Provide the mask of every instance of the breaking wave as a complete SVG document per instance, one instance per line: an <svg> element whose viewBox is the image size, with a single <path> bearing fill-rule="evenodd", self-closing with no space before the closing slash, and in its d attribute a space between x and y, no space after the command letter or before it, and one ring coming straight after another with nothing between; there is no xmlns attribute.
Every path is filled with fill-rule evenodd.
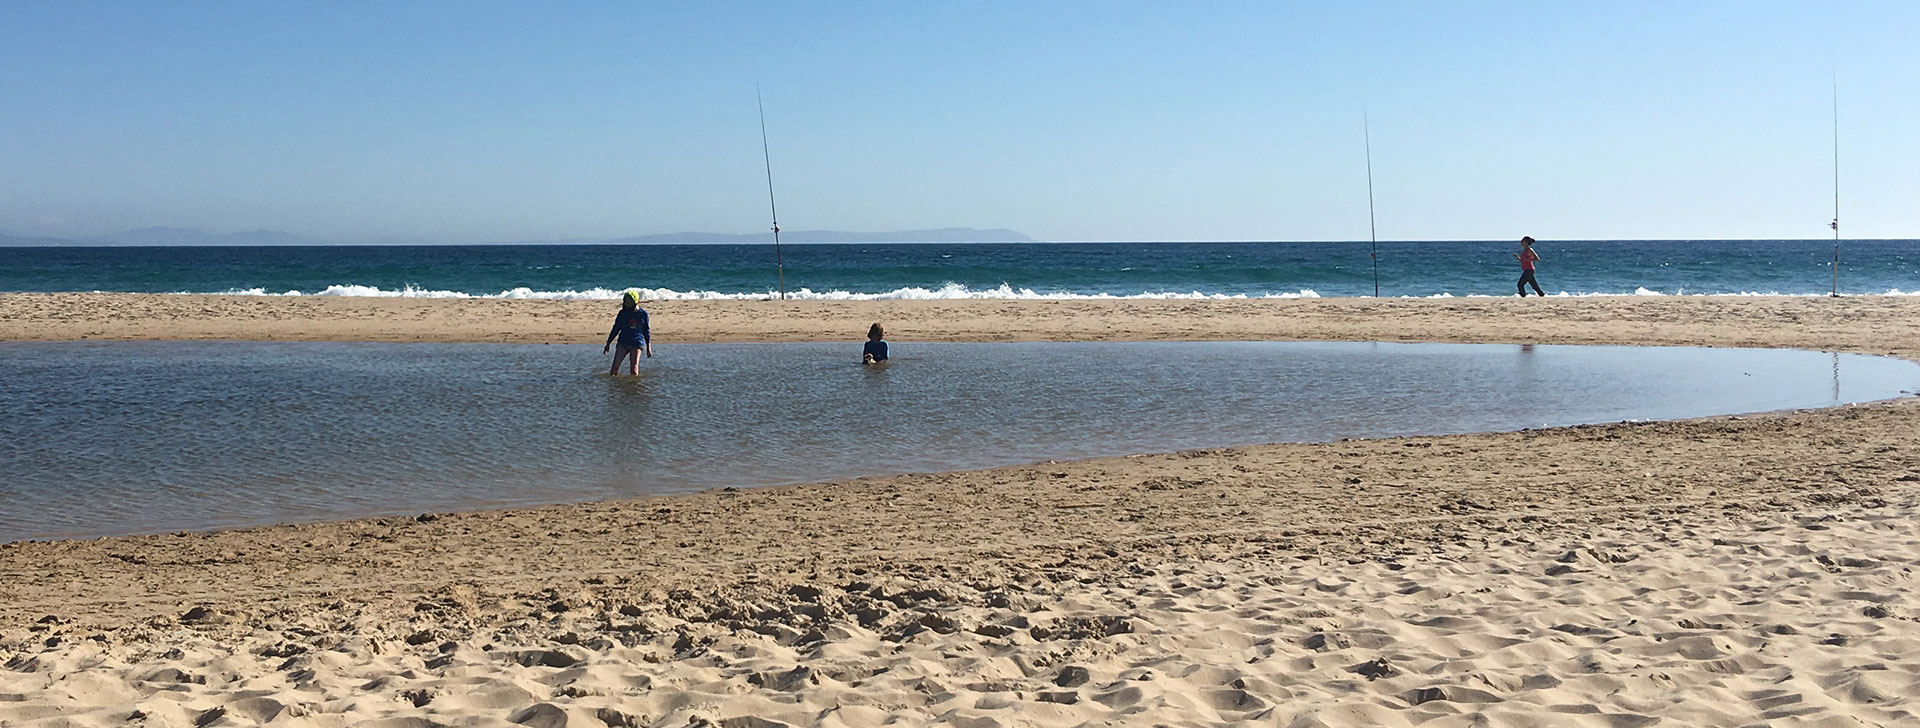
<svg viewBox="0 0 1920 728"><path fill-rule="evenodd" d="M904 287L885 292L819 291L804 288L788 291L787 298L801 300L939 300L988 299L1077 300L1164 299L1270 299L1319 298L1320 294L1310 289L1262 294L1232 294L1193 292L1143 292L1134 294L1039 292L1029 288L1014 288L1005 284L993 288L973 289L962 284L948 283L938 288ZM538 291L522 287L490 294L416 288L412 286L390 289L359 285L332 285L313 293L294 290L271 292L262 288L240 289L216 292L225 295L386 297L413 298L588 300L616 300L626 289L593 288L582 290ZM637 289L644 300L751 300L778 297L777 291L754 292L686 291L642 287Z"/></svg>
<svg viewBox="0 0 1920 728"><path fill-rule="evenodd" d="M788 291L789 300L838 300L842 301L1007 299L1011 300L1223 300L1323 298L1319 292L1307 288L1289 292L1229 293L1154 291L1121 294L1042 291L1005 285L976 289L957 283L948 283L936 288L903 287L881 293L838 290L820 291L804 288ZM535 290L522 286L494 293L476 293L405 286L395 289L361 285L331 285L316 291L290 290L275 292L260 288L205 292L180 291L184 294L209 293L223 295L486 299L571 300L616 300L626 289L592 288L581 290ZM1753 297L1769 296L1824 297L1826 293L1786 293L1774 291L1706 292L1679 291L1671 293L1639 287L1631 292L1559 292L1546 295L1550 298L1589 297L1683 297L1704 296ZM778 297L776 291L732 292L639 287L643 300L757 300ZM1463 293L1442 292L1428 295L1397 296L1401 298L1490 298L1513 297L1509 294ZM1894 289L1866 295L1893 296L1920 296L1920 290Z"/></svg>

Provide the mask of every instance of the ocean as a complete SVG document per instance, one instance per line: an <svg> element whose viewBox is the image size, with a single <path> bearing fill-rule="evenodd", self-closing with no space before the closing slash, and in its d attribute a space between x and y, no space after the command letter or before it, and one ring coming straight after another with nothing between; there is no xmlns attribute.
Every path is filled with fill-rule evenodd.
<svg viewBox="0 0 1920 728"><path fill-rule="evenodd" d="M468 246L0 247L0 291L87 291L232 294L603 299L637 286L651 299L764 298L778 286L772 245L472 245ZM1375 271L1367 242L1229 243L796 244L782 247L786 287L791 297L814 299L1349 297L1374 295ZM1550 295L1826 295L1832 284L1832 240L1666 241L1547 241L1539 243L1541 284ZM1512 295L1518 274L1513 242L1392 242L1378 244L1379 294L1392 297ZM1920 240L1843 241L1838 286L1844 294L1907 295L1920 291Z"/></svg>

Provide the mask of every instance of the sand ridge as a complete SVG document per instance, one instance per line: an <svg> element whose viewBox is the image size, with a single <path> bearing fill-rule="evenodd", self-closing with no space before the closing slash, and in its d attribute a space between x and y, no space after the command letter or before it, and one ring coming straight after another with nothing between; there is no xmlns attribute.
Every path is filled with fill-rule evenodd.
<svg viewBox="0 0 1920 728"><path fill-rule="evenodd" d="M888 301L647 301L661 353L678 343L763 341L862 341L868 323L884 322L895 342L935 341L1327 340L1795 347L1886 354L1920 350L1920 332L1910 323L1920 316L1920 297L1627 296L1574 298L1316 299L1051 301L1020 300ZM91 293L0 293L0 341L249 340L302 341L602 343L618 305L605 301L296 297Z"/></svg>

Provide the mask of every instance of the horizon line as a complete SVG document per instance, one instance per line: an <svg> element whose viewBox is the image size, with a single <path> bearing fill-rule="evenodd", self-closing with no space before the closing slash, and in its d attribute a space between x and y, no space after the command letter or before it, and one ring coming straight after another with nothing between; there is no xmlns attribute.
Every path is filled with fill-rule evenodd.
<svg viewBox="0 0 1920 728"><path fill-rule="evenodd" d="M533 246L632 247L665 246L774 246L774 241L679 242L620 242L616 239L584 241L368 242L312 242L273 244L215 242L180 244L123 243L109 240L52 238L37 236L10 236L25 239L66 241L60 244L18 244L0 243L0 248L210 248L233 247L285 248L359 247L472 247ZM1283 240L1241 239L1237 240L1043 240L1009 241L828 241L784 242L780 245L1097 245L1105 244L1124 245L1169 244L1177 245L1252 244L1359 244L1376 242L1365 239L1317 239ZM1831 242L1830 238L1536 238L1536 243L1729 242ZM1484 243L1517 242L1518 238L1435 238L1378 240L1379 243ZM1899 242L1920 240L1914 237L1885 237L1881 238L1844 238L1841 242Z"/></svg>

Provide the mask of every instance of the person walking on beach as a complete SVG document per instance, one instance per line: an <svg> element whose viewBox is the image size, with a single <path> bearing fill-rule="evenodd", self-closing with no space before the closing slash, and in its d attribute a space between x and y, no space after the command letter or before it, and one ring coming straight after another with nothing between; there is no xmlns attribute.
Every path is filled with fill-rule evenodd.
<svg viewBox="0 0 1920 728"><path fill-rule="evenodd" d="M1534 239L1529 236L1521 238L1521 250L1512 255L1521 263L1522 273L1518 283L1518 294L1524 298L1527 294L1527 287L1531 285L1535 294L1544 297L1544 293L1539 286L1535 277L1536 273L1536 264L1539 259L1538 255L1533 249Z"/></svg>
<svg viewBox="0 0 1920 728"><path fill-rule="evenodd" d="M623 294L621 311L617 314L603 350L604 355L618 342L609 375L619 375L623 360L628 363L628 374L638 375L638 359L643 352L648 358L652 357L650 342L650 329L648 312L638 306L640 294L637 290L629 290Z"/></svg>
<svg viewBox="0 0 1920 728"><path fill-rule="evenodd" d="M889 357L889 345L884 339L884 330L881 324L876 322L870 326L868 333L868 339L863 348L863 364L871 365L886 361Z"/></svg>

